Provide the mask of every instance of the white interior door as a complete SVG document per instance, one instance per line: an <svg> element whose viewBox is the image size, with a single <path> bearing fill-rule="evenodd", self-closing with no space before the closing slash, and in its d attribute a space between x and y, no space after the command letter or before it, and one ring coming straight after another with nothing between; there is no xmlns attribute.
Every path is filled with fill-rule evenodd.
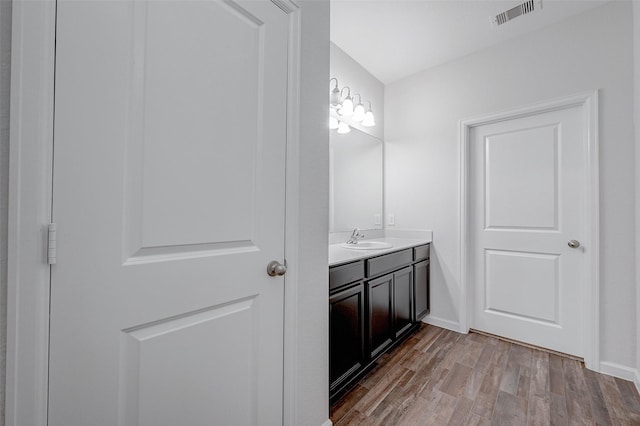
<svg viewBox="0 0 640 426"><path fill-rule="evenodd" d="M471 129L469 150L470 158L470 213L469 218L470 240L470 267L471 287L474 291L474 313L472 328L577 356L583 356L583 312L587 267L584 246L570 247L569 241L584 241L586 234L586 150L585 125L580 106L478 126Z"/></svg>
<svg viewBox="0 0 640 426"><path fill-rule="evenodd" d="M271 260L284 261L284 230L288 15L271 1L214 0L178 1L129 0L125 1L60 1L57 8L54 190L53 220L58 224L58 263L52 267L51 298L49 426L93 425L273 425L282 423L283 368L283 277L268 277L266 267Z"/></svg>

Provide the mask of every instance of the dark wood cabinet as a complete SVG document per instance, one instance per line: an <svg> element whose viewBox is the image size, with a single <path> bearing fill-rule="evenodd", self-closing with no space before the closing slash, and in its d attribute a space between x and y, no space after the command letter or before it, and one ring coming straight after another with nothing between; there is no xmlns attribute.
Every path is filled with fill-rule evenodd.
<svg viewBox="0 0 640 426"><path fill-rule="evenodd" d="M367 282L368 296L369 356L375 358L384 351L398 338L408 331L414 323L413 304L414 295L413 282L413 268L410 266Z"/></svg>
<svg viewBox="0 0 640 426"><path fill-rule="evenodd" d="M333 402L373 366L376 359L407 336L418 327L418 322L429 312L429 244L419 246L334 266L329 270L330 348L330 398Z"/></svg>
<svg viewBox="0 0 640 426"><path fill-rule="evenodd" d="M393 319L392 315L393 311L392 301L393 287L393 274L389 274L380 278L367 282L368 294L369 356L373 358L380 354L392 343L395 336L393 328Z"/></svg>
<svg viewBox="0 0 640 426"><path fill-rule="evenodd" d="M330 392L336 391L364 366L365 360L365 299L364 284L360 282L330 296L329 300L330 316Z"/></svg>

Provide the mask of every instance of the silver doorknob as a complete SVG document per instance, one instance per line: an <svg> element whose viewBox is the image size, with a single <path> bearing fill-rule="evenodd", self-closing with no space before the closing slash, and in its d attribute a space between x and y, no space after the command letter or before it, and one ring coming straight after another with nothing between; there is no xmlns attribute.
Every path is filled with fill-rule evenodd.
<svg viewBox="0 0 640 426"><path fill-rule="evenodd" d="M580 247L580 242L576 240L571 240L568 242L568 246L572 248L576 248Z"/></svg>
<svg viewBox="0 0 640 426"><path fill-rule="evenodd" d="M286 260L284 264L279 263L279 262L274 260L269 263L267 267L267 272L269 276L284 276L287 270L286 263Z"/></svg>

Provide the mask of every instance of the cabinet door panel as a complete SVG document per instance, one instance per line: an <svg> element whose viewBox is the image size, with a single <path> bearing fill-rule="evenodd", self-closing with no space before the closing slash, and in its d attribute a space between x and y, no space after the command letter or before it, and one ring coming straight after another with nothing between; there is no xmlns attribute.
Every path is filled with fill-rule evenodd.
<svg viewBox="0 0 640 426"><path fill-rule="evenodd" d="M394 305L394 330L396 339L407 330L411 327L413 318L413 267L408 267L394 273L393 297Z"/></svg>
<svg viewBox="0 0 640 426"><path fill-rule="evenodd" d="M427 260L414 265L415 284L415 321L419 321L426 315L429 313L430 306L429 295L429 271L430 265L429 260Z"/></svg>
<svg viewBox="0 0 640 426"><path fill-rule="evenodd" d="M330 309L330 390L334 389L358 371L364 364L364 345L365 341L364 328L364 284L359 284L337 293L330 297L329 301Z"/></svg>
<svg viewBox="0 0 640 426"><path fill-rule="evenodd" d="M392 302L393 274L390 274L369 282L368 283L369 342L370 356L375 357L391 344L394 337L393 329Z"/></svg>

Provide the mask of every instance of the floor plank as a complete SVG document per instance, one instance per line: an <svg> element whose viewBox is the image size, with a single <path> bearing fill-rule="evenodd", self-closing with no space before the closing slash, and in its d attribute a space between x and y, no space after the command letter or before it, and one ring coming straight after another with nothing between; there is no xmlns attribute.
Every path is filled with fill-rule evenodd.
<svg viewBox="0 0 640 426"><path fill-rule="evenodd" d="M567 412L567 406L566 401L564 395L559 395L555 393L550 393L550 424L553 426L564 426L569 424L569 420Z"/></svg>
<svg viewBox="0 0 640 426"><path fill-rule="evenodd" d="M527 416L528 401L526 399L520 398L510 393L499 391L492 419L492 425L522 425L526 424Z"/></svg>
<svg viewBox="0 0 640 426"><path fill-rule="evenodd" d="M441 391L453 396L457 397L462 394L465 386L468 379L471 374L472 369L470 367L457 363L455 363L450 372L447 376L440 388Z"/></svg>
<svg viewBox="0 0 640 426"><path fill-rule="evenodd" d="M473 407L473 413L485 418L490 419L492 418L499 389L506 365L501 362L492 365L486 374L481 386Z"/></svg>
<svg viewBox="0 0 640 426"><path fill-rule="evenodd" d="M550 392L549 379L549 354L541 351L534 351L532 365L532 378L530 392L530 397L547 398Z"/></svg>
<svg viewBox="0 0 640 426"><path fill-rule="evenodd" d="M573 360L565 358L562 361L565 385L565 397L567 405L568 418L570 419L570 423L582 425L595 424L592 414L590 401L588 395L584 391L587 387L582 370L584 370L580 364Z"/></svg>
<svg viewBox="0 0 640 426"><path fill-rule="evenodd" d="M629 409L616 383L616 379L610 376L600 375L598 377L603 396L613 424L619 424L640 425L640 415Z"/></svg>
<svg viewBox="0 0 640 426"><path fill-rule="evenodd" d="M392 351L379 359L376 366L348 393L331 407L331 420L335 426L356 425L410 426L425 425L640 425L640 397L633 383L588 370L578 361L474 333L465 335L424 324L416 333Z"/></svg>
<svg viewBox="0 0 640 426"><path fill-rule="evenodd" d="M536 396L532 396L529 400L527 415L527 425L532 426L541 426L550 424L550 400Z"/></svg>
<svg viewBox="0 0 640 426"><path fill-rule="evenodd" d="M607 426L612 425L608 409L600 388L597 373L590 370L585 369L584 373L586 385L588 388L588 394L592 411L593 418L597 425Z"/></svg>
<svg viewBox="0 0 640 426"><path fill-rule="evenodd" d="M472 406L473 408L474 401L464 397L460 397L462 398L458 398L454 411L448 421L448 424L455 425L461 425L465 424L467 418L470 413Z"/></svg>
<svg viewBox="0 0 640 426"><path fill-rule="evenodd" d="M628 409L633 413L640 414L640 396L637 390L632 382L617 378L614 379L617 385L620 393Z"/></svg>

